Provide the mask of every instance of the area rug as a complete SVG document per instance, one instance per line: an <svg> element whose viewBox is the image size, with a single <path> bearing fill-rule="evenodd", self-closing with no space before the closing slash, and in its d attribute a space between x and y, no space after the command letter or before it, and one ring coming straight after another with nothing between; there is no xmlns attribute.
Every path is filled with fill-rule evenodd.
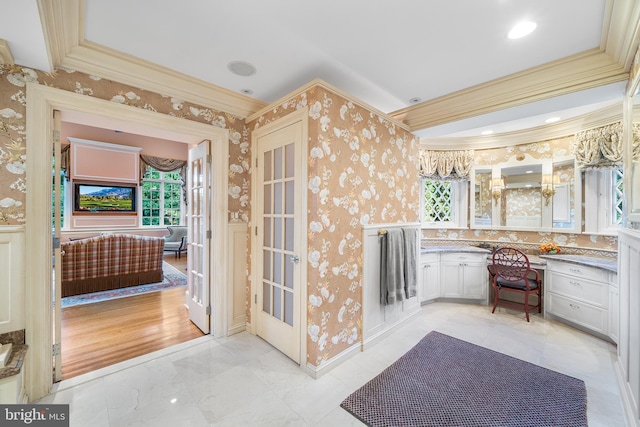
<svg viewBox="0 0 640 427"><path fill-rule="evenodd" d="M436 332L431 332L403 356L373 379L345 399L340 405L368 426L527 426L587 426L586 403L586 389L583 381L449 336Z"/></svg>
<svg viewBox="0 0 640 427"><path fill-rule="evenodd" d="M98 302L119 298L147 293L154 292L187 285L187 276L183 273L168 263L163 261L163 274L164 278L162 282L148 284L118 289L112 290L72 296L62 298L61 307L64 308L73 306Z"/></svg>

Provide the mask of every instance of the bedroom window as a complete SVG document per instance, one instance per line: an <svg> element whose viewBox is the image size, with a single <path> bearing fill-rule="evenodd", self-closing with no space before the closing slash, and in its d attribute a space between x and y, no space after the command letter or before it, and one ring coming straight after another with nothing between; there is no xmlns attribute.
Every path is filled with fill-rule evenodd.
<svg viewBox="0 0 640 427"><path fill-rule="evenodd" d="M466 227L467 217L466 213L468 200L467 197L467 181L439 181L424 179L421 182L422 195L421 200L421 220L423 228L455 228Z"/></svg>
<svg viewBox="0 0 640 427"><path fill-rule="evenodd" d="M161 172L151 167L150 166L144 176L141 188L142 198L142 226L157 226L180 225L182 216L182 183L179 170L168 172Z"/></svg>

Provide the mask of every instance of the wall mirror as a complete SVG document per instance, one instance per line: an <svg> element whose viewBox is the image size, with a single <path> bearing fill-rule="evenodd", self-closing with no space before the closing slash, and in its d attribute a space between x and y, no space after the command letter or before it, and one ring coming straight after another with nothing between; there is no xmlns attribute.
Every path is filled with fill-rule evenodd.
<svg viewBox="0 0 640 427"><path fill-rule="evenodd" d="M633 144L634 140L633 133L634 125L640 123L637 112L640 107L640 77L638 53L636 53L627 88L627 95L624 100L623 121L624 141L625 145L624 160L624 170L630 172L625 172L624 182L625 192L627 195L627 218L630 223L640 223L640 160L633 152Z"/></svg>
<svg viewBox="0 0 640 427"><path fill-rule="evenodd" d="M485 228L542 231L560 230L578 232L580 224L579 211L581 191L579 187L579 177L573 156L559 157L551 159L533 159L528 156L522 161L515 160L491 166L477 166L471 175L471 228L481 229Z"/></svg>

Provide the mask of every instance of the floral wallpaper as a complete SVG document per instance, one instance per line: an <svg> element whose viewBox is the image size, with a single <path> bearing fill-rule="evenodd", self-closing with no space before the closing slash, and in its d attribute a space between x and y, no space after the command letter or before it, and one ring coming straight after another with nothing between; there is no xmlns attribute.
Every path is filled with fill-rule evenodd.
<svg viewBox="0 0 640 427"><path fill-rule="evenodd" d="M285 102L248 124L253 130L300 108L309 107L309 132L307 189L308 197L307 265L308 283L307 317L308 322L307 339L308 363L317 366L361 340L362 303L361 298L363 258L362 225L403 222L418 222L419 215L418 141L416 137L387 119L317 84L305 92Z"/></svg>
<svg viewBox="0 0 640 427"><path fill-rule="evenodd" d="M26 136L26 82L33 82L81 94L111 101L186 119L210 124L217 127L229 129L229 218L236 217L245 221L249 221L250 169L250 154L249 131L243 120L224 112L216 111L180 100L67 69L59 69L51 74L19 66L0 65L0 184L0 225L17 225L25 223L25 207L26 179L25 156L27 143Z"/></svg>
<svg viewBox="0 0 640 427"><path fill-rule="evenodd" d="M617 237L609 236L555 232L537 232L502 230L440 229L424 229L422 233L423 238L430 240L435 239L439 241L458 241L462 240L475 243L501 244L505 243L531 245L531 248L536 248L541 243L552 241L568 250L582 248L589 250L617 251ZM570 147L573 140L572 136L514 146L489 149L479 149L475 150L474 166L490 166L526 156L536 159L550 159L554 157L568 156L572 154ZM570 182L573 190L575 184L573 180L573 166L562 166L556 170L555 174L559 175L561 182ZM533 209L531 204L521 209ZM507 213L503 210L503 217Z"/></svg>

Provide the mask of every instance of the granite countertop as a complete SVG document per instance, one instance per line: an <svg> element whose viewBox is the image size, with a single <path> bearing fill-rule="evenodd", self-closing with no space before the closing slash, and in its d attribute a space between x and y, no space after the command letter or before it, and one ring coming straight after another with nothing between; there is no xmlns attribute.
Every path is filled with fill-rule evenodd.
<svg viewBox="0 0 640 427"><path fill-rule="evenodd" d="M4 368L0 368L0 379L7 378L19 374L22 368L25 357L27 352L28 346L23 344L15 346L11 349L11 355Z"/></svg>
<svg viewBox="0 0 640 427"><path fill-rule="evenodd" d="M558 254L552 255L540 255L540 257L549 260L556 260L581 265L600 268L612 272L617 273L617 259L613 258L602 258L582 255Z"/></svg>
<svg viewBox="0 0 640 427"><path fill-rule="evenodd" d="M473 246L459 245L461 246L429 246L420 248L422 254L428 253L439 252L448 252L471 253L491 253L490 250L477 247Z"/></svg>

